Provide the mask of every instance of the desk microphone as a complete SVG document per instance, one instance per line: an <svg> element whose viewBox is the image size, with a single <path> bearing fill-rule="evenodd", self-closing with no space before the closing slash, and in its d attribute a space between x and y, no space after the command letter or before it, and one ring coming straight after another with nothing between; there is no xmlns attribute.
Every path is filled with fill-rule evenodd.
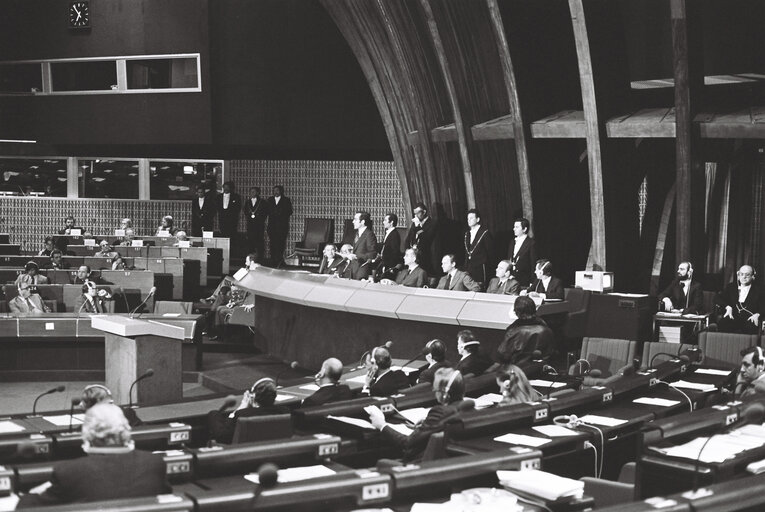
<svg viewBox="0 0 765 512"><path fill-rule="evenodd" d="M578 370L576 373L577 376L585 376L590 374L592 370L590 362L586 359L582 358L577 360L574 364ZM583 365L586 365L587 369L583 369Z"/></svg>
<svg viewBox="0 0 765 512"><path fill-rule="evenodd" d="M761 423L765 412L765 407L761 404L755 402L744 409L741 414L738 421L726 427L720 432L710 435L701 447L696 459L694 469L693 488L692 492L685 493L692 500L698 491L698 487L699 467L703 451L711 439L716 436L728 433L735 428L754 423Z"/></svg>
<svg viewBox="0 0 765 512"><path fill-rule="evenodd" d="M277 374L275 381L275 387L278 388L279 386L279 379L287 372L291 369L293 370L298 368L299 364L298 361L294 360L289 365L289 366Z"/></svg>
<svg viewBox="0 0 765 512"><path fill-rule="evenodd" d="M554 367L548 365L544 365L542 369L543 374L553 377L551 382L547 390L547 398L548 400L553 389L555 384L561 376Z"/></svg>
<svg viewBox="0 0 765 512"><path fill-rule="evenodd" d="M61 385L42 393L35 398L33 405L32 416L36 416L36 405L39 399L44 396L46 395L64 391L65 390L65 386Z"/></svg>
<svg viewBox="0 0 765 512"><path fill-rule="evenodd" d="M690 358L685 354L680 355L662 352L654 354L650 361L649 368L650 369L654 368L654 360L659 356L663 355L668 356L673 360L678 360L681 362L686 364L690 362Z"/></svg>
<svg viewBox="0 0 765 512"><path fill-rule="evenodd" d="M88 301L89 300L85 299L78 310L76 314L76 317L80 318L79 317L82 310L88 302Z"/></svg>
<svg viewBox="0 0 765 512"><path fill-rule="evenodd" d="M154 295L156 291L156 287L152 286L149 292L146 297L135 309L130 312L129 318L134 318L136 312L147 302L150 297Z"/></svg>
<svg viewBox="0 0 765 512"><path fill-rule="evenodd" d="M133 405L132 396L133 387L140 381L153 376L155 371L152 369L148 369L147 371L132 382L129 391L129 405L128 407L132 409Z"/></svg>
<svg viewBox="0 0 765 512"><path fill-rule="evenodd" d="M255 501L264 490L272 488L276 486L278 479L278 467L272 463L265 463L258 469L259 485L255 492L251 503Z"/></svg>
<svg viewBox="0 0 765 512"><path fill-rule="evenodd" d="M123 298L123 300L125 304L126 310L124 311L129 312L130 310L126 294L122 286L118 286L117 289L119 290L120 294Z"/></svg>

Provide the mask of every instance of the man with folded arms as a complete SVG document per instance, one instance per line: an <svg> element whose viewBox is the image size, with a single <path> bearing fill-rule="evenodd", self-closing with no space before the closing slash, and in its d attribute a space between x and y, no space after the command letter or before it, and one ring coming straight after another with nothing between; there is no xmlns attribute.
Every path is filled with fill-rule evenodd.
<svg viewBox="0 0 765 512"><path fill-rule="evenodd" d="M339 382L343 372L343 366L341 360L334 358L329 358L324 361L320 370L315 376L314 380L319 389L315 391L312 395L304 399L301 406L308 407L322 405L327 403L350 399L352 398L352 392L348 386Z"/></svg>

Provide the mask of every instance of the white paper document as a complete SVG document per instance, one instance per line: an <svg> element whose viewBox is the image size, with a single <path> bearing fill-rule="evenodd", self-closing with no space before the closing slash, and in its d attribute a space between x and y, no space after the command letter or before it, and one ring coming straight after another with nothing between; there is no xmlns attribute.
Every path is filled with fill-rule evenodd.
<svg viewBox="0 0 765 512"><path fill-rule="evenodd" d="M374 430L374 427L369 421L357 418L348 417L342 416L336 416L328 415L327 418L331 419L354 425L358 427Z"/></svg>
<svg viewBox="0 0 765 512"><path fill-rule="evenodd" d="M474 399L474 403L475 409L481 409L490 407L500 403L503 397L499 394L495 393L488 393Z"/></svg>
<svg viewBox="0 0 765 512"><path fill-rule="evenodd" d="M418 408L406 409L398 413L409 421L414 424L418 424L426 418L428 413L430 409L421 407L422 408Z"/></svg>
<svg viewBox="0 0 765 512"><path fill-rule="evenodd" d="M545 500L553 501L563 497L575 496L579 497L583 496L584 482L563 477L537 470L508 471L502 470L497 470L497 476L500 483L511 490L516 489L521 492L540 497Z"/></svg>
<svg viewBox="0 0 765 512"><path fill-rule="evenodd" d="M65 415L43 416L42 418L47 421L57 426L66 426L70 425L70 417L69 414ZM84 419L84 414L74 414L71 420L71 424L76 425L83 423Z"/></svg>
<svg viewBox="0 0 765 512"><path fill-rule="evenodd" d="M627 420L595 415L589 414L582 417L578 419L587 424L612 427L620 425L627 423Z"/></svg>
<svg viewBox="0 0 765 512"><path fill-rule="evenodd" d="M562 437L579 435L580 433L569 428L558 425L542 425L532 427L532 429L544 435L551 437Z"/></svg>
<svg viewBox="0 0 765 512"><path fill-rule="evenodd" d="M11 421L0 421L0 433L8 433L21 432L25 431L25 428Z"/></svg>
<svg viewBox="0 0 765 512"><path fill-rule="evenodd" d="M680 388L686 389L690 389L705 392L716 391L717 389L714 385L710 384L688 382L683 380L680 380L670 384L670 386Z"/></svg>
<svg viewBox="0 0 765 512"><path fill-rule="evenodd" d="M551 439L510 433L494 438L495 441L511 444L523 446L538 447L551 442Z"/></svg>
<svg viewBox="0 0 765 512"><path fill-rule="evenodd" d="M332 475L336 473L335 471L322 465L313 465L315 466L296 467L277 470L277 482L284 483L310 479ZM244 476L244 478L259 485L259 476L256 472Z"/></svg>
<svg viewBox="0 0 765 512"><path fill-rule="evenodd" d="M366 381L366 374L362 375L350 378L344 380L347 382L352 382L364 384Z"/></svg>
<svg viewBox="0 0 765 512"><path fill-rule="evenodd" d="M276 403L277 402L285 401L288 400L296 398L292 395L282 394L278 394L275 399Z"/></svg>
<svg viewBox="0 0 765 512"><path fill-rule="evenodd" d="M396 366L394 365L390 367L391 371L401 370L402 371L407 375L418 370L417 368L413 368L408 366L404 367Z"/></svg>
<svg viewBox="0 0 765 512"><path fill-rule="evenodd" d="M729 370L723 370L708 368L697 368L694 373L699 374L711 375L720 376L727 376L732 372Z"/></svg>
<svg viewBox="0 0 765 512"><path fill-rule="evenodd" d="M300 386L299 390L300 389L311 391L317 391L319 388L319 386L315 384L308 384L306 385Z"/></svg>
<svg viewBox="0 0 765 512"><path fill-rule="evenodd" d="M557 382L539 379L533 379L528 382L535 387L553 388L554 389L567 386L565 382Z"/></svg>
<svg viewBox="0 0 765 512"><path fill-rule="evenodd" d="M679 401L659 398L647 397L640 397L632 401L636 403L648 405L653 405L663 407L668 407L676 405L680 403Z"/></svg>
<svg viewBox="0 0 765 512"><path fill-rule="evenodd" d="M400 433L406 436L408 436L412 434L413 430L405 425L403 424L392 424L388 423L387 426Z"/></svg>

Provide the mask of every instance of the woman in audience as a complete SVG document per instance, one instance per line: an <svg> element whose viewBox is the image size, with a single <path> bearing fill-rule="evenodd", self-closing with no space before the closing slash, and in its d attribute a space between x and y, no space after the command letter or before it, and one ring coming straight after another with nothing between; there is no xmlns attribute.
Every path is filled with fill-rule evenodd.
<svg viewBox="0 0 765 512"><path fill-rule="evenodd" d="M223 443L231 443L233 438L237 419L241 417L264 416L282 414L289 414L289 409L274 404L277 395L276 384L273 379L267 377L257 380L250 389L244 392L240 405L233 413L229 414L215 409L208 414L208 426L211 439Z"/></svg>
<svg viewBox="0 0 765 512"><path fill-rule="evenodd" d="M537 393L531 386L524 372L518 367L512 364L501 365L496 372L496 380L503 398L498 405L502 406L520 403L534 402Z"/></svg>
<svg viewBox="0 0 765 512"><path fill-rule="evenodd" d="M173 225L173 216L167 215L162 218L161 225L157 229L156 236L171 236L175 234L176 230Z"/></svg>

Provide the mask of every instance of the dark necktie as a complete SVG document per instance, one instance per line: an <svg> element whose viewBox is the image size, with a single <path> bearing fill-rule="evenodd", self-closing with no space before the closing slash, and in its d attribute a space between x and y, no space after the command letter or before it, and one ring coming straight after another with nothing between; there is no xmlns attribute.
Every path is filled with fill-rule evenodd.
<svg viewBox="0 0 765 512"><path fill-rule="evenodd" d="M36 309L32 302L31 302L29 298L26 298L25 300L29 308L30 312Z"/></svg>
<svg viewBox="0 0 765 512"><path fill-rule="evenodd" d="M451 274L447 274L446 281L445 289L449 290L450 289L451 281L452 277Z"/></svg>

